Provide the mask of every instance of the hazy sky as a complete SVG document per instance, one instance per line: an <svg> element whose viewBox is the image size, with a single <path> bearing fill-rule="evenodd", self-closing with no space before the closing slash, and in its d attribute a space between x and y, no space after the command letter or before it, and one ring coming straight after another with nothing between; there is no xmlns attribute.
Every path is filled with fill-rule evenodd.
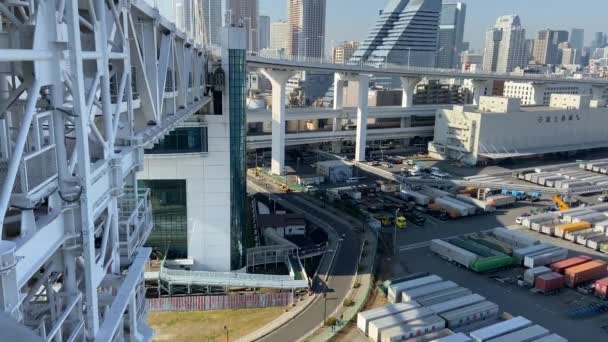
<svg viewBox="0 0 608 342"><path fill-rule="evenodd" d="M483 46L483 42L486 29L493 26L498 16L515 13L521 17L523 26L526 28L528 37L532 38L537 30L549 28L569 30L574 27L585 29L585 40L589 42L593 33L599 31L608 31L608 0L462 0L467 6L465 41L470 41L475 49L479 49ZM332 41L354 40L361 41L366 36L367 32L378 16L378 10L384 7L388 0L327 0L326 42L329 47ZM260 0L260 15L269 15L272 21L286 18L286 0Z"/></svg>

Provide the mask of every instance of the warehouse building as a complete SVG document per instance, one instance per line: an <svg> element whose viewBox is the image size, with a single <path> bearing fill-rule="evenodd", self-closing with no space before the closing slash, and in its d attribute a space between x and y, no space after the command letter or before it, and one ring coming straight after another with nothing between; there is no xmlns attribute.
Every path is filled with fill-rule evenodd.
<svg viewBox="0 0 608 342"><path fill-rule="evenodd" d="M578 151L604 147L608 146L608 110L602 100L592 100L589 96L553 94L549 106L521 107L521 99L501 97L481 97L479 106L455 106L450 110L441 110L437 115L435 127L434 141L429 144L429 152L434 158L456 160L469 165L485 164L506 159L533 157L553 153Z"/></svg>
<svg viewBox="0 0 608 342"><path fill-rule="evenodd" d="M538 105L549 106L552 94L586 95L591 95L592 90L590 85L581 85L569 83L557 84L542 84L531 82L521 82L507 81L504 85L504 97L517 98L521 99L521 105ZM605 94L601 94L602 98L606 95Z"/></svg>

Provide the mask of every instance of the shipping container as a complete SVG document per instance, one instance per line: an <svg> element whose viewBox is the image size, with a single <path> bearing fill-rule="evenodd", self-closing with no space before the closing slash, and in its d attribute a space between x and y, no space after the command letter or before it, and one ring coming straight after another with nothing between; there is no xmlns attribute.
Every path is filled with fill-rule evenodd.
<svg viewBox="0 0 608 342"><path fill-rule="evenodd" d="M599 212L588 213L590 214L581 215L577 215L573 220L574 223L584 221L592 223L602 222L603 221L607 218L606 214Z"/></svg>
<svg viewBox="0 0 608 342"><path fill-rule="evenodd" d="M437 198L434 200L434 204L437 205L444 207L450 208L459 212L461 217L462 216L468 216L469 214L469 209L459 204L454 203L450 201L445 198Z"/></svg>
<svg viewBox="0 0 608 342"><path fill-rule="evenodd" d="M564 274L565 270L568 268L576 266L583 264L592 260L591 257L585 256L586 255L581 255L576 257L575 257L551 264L550 267L552 271L560 274Z"/></svg>
<svg viewBox="0 0 608 342"><path fill-rule="evenodd" d="M467 215L471 216L476 214L477 212L477 207L473 205L463 201L462 201L448 196L440 198L442 199L442 200L464 208L467 210Z"/></svg>
<svg viewBox="0 0 608 342"><path fill-rule="evenodd" d="M460 194L456 195L457 200L471 204L484 211L485 212L491 212L495 211L495 207L489 205L485 202L472 197L465 195Z"/></svg>
<svg viewBox="0 0 608 342"><path fill-rule="evenodd" d="M555 246L550 244L544 244L545 243L542 244L526 247L515 249L513 251L513 256L514 258L516 263L521 264L523 263L523 260L526 255L528 255L544 251L555 248Z"/></svg>
<svg viewBox="0 0 608 342"><path fill-rule="evenodd" d="M576 242L578 237L582 235L587 234L594 233L593 227L588 229L572 232L568 232L564 234L564 239L569 241Z"/></svg>
<svg viewBox="0 0 608 342"><path fill-rule="evenodd" d="M368 323L368 336L371 340L376 341L380 341L382 331L389 329L393 327L399 326L411 321L418 320L418 319L434 315L433 311L427 308L416 308L411 310L410 310L393 315L374 320Z"/></svg>
<svg viewBox="0 0 608 342"><path fill-rule="evenodd" d="M536 277L541 275L543 274L550 273L552 272L550 268L544 266L540 266L540 267L531 268L525 271L523 276L524 280L524 282L530 285L530 286L534 285Z"/></svg>
<svg viewBox="0 0 608 342"><path fill-rule="evenodd" d="M427 196L418 192L407 190L401 190L400 195L401 198L407 200L412 200L417 204L424 206L429 204L430 202L430 197Z"/></svg>
<svg viewBox="0 0 608 342"><path fill-rule="evenodd" d="M527 228L531 229L531 224L534 223L540 223L550 221L552 221L560 217L560 214L557 212L547 212L549 213L544 213L526 217L522 220L522 225Z"/></svg>
<svg viewBox="0 0 608 342"><path fill-rule="evenodd" d="M499 307L495 303L488 301L484 301L479 303L459 309L443 313L440 316L445 319L448 328L453 329L473 323L492 318L496 318L499 313Z"/></svg>
<svg viewBox="0 0 608 342"><path fill-rule="evenodd" d="M472 263L469 268L475 272L482 273L492 271L509 266L514 265L514 260L512 257L502 254L504 255L477 259L477 260Z"/></svg>
<svg viewBox="0 0 608 342"><path fill-rule="evenodd" d="M534 340L534 342L568 342L568 340L559 335L555 334L551 334L544 337Z"/></svg>
<svg viewBox="0 0 608 342"><path fill-rule="evenodd" d="M446 260L455 262L463 266L468 268L473 262L479 258L479 256L475 254L454 245L446 242L442 240L435 239L431 241L430 250L435 253L439 255Z"/></svg>
<svg viewBox="0 0 608 342"><path fill-rule="evenodd" d="M435 275L428 276L407 281L394 284L391 284L388 290L388 301L394 304L395 303L401 302L401 292L413 289L427 285L443 281L443 279Z"/></svg>
<svg viewBox="0 0 608 342"><path fill-rule="evenodd" d="M477 243L475 240L468 237L464 237L462 238L455 238L447 241L460 247L470 251L471 252L479 255L483 257L500 256L506 255L503 253L487 246Z"/></svg>
<svg viewBox="0 0 608 342"><path fill-rule="evenodd" d="M463 333L459 333L430 341L431 342L471 342L473 341L470 337Z"/></svg>
<svg viewBox="0 0 608 342"><path fill-rule="evenodd" d="M579 222L575 223L567 223L559 225L556 227L554 235L557 237L563 238L565 234L565 233L578 231L585 230L591 228L591 223L587 222Z"/></svg>
<svg viewBox="0 0 608 342"><path fill-rule="evenodd" d="M560 289L565 286L565 280L564 276L558 273L551 273L543 274L536 277L534 284L535 287L545 293L555 291Z"/></svg>
<svg viewBox="0 0 608 342"><path fill-rule="evenodd" d="M505 335L489 340L489 342L528 342L535 341L539 338L541 338L550 334L550 331L543 327L538 325L534 325L529 327L509 333Z"/></svg>
<svg viewBox="0 0 608 342"><path fill-rule="evenodd" d="M381 330L380 336L381 336L380 342L392 342L403 341L420 336L421 336L441 330L445 328L445 321L439 317L434 315L418 319L390 328Z"/></svg>
<svg viewBox="0 0 608 342"><path fill-rule="evenodd" d="M511 256L513 252L509 246L502 242L490 237L477 238L473 237L469 237L469 240L486 247L492 249L497 252Z"/></svg>
<svg viewBox="0 0 608 342"><path fill-rule="evenodd" d="M494 195L486 198L486 202L490 205L498 208L501 207L513 205L516 201L516 197L509 195Z"/></svg>
<svg viewBox="0 0 608 342"><path fill-rule="evenodd" d="M439 292L445 290L452 289L458 287L458 285L451 281L444 281L442 282L434 283L410 290L406 290L401 293L401 300L405 302L413 300L417 298Z"/></svg>
<svg viewBox="0 0 608 342"><path fill-rule="evenodd" d="M603 242L599 243L600 248L599 249L600 251L604 253L608 253L608 242Z"/></svg>
<svg viewBox="0 0 608 342"><path fill-rule="evenodd" d="M543 224L540 230L541 233L546 235L553 236L555 231L556 226L559 224L559 221L558 221L551 224L546 224L548 225Z"/></svg>
<svg viewBox="0 0 608 342"><path fill-rule="evenodd" d="M594 260L583 264L569 268L565 270L565 275L566 285L573 287L595 280L599 279L606 276L608 272L607 266L606 262L598 260Z"/></svg>
<svg viewBox="0 0 608 342"><path fill-rule="evenodd" d="M368 334L369 322L386 317L394 315L420 307L420 304L411 300L410 302L405 302L394 304L386 305L382 307L358 313L357 318L357 327L366 335Z"/></svg>
<svg viewBox="0 0 608 342"><path fill-rule="evenodd" d="M427 307L425 306L430 306L436 304L445 302L450 300L460 298L472 294L471 290L466 288L458 287L433 294L426 296L417 298L417 302L421 305Z"/></svg>
<svg viewBox="0 0 608 342"><path fill-rule="evenodd" d="M486 300L486 298L477 294L473 294L441 303L439 303L426 307L436 314L440 314L475 304Z"/></svg>
<svg viewBox="0 0 608 342"><path fill-rule="evenodd" d="M517 316L508 320L486 327L476 330L470 333L469 336L472 337L474 341L479 342L484 342L510 333L519 330L532 326L532 322L529 320L521 316Z"/></svg>
<svg viewBox="0 0 608 342"><path fill-rule="evenodd" d="M449 206L436 203L428 204L428 208L432 211L444 211L448 214L450 218L454 219L457 218L462 217L462 212Z"/></svg>
<svg viewBox="0 0 608 342"><path fill-rule="evenodd" d="M595 223L594 228L596 231L604 233L608 233L608 220L604 220L606 221L603 221Z"/></svg>
<svg viewBox="0 0 608 342"><path fill-rule="evenodd" d="M608 278L602 278L604 279L597 280L594 285L595 294L600 297L604 299L608 298Z"/></svg>
<svg viewBox="0 0 608 342"><path fill-rule="evenodd" d="M491 231L495 238L499 240L508 244L514 248L522 248L540 244L540 241L536 239L530 237L524 233L504 228L496 228Z"/></svg>
<svg viewBox="0 0 608 342"><path fill-rule="evenodd" d="M562 215L562 221L565 223L572 223L574 219L578 217L585 216L585 215L594 214L595 212L586 208L583 210L571 213L563 214Z"/></svg>
<svg viewBox="0 0 608 342"><path fill-rule="evenodd" d="M600 237L599 237L588 239L587 243L587 247L588 247L594 250L599 250L602 243L608 242L608 236L602 236Z"/></svg>
<svg viewBox="0 0 608 342"><path fill-rule="evenodd" d="M564 248L557 248L554 250L548 251L541 254L525 256L524 261L524 266L528 268L533 268L535 267L548 265L566 259L568 254L568 250Z"/></svg>
<svg viewBox="0 0 608 342"><path fill-rule="evenodd" d="M427 342L453 335L455 333L450 330L450 329L445 328L438 331L432 332L422 336L416 337L406 340L406 342Z"/></svg>
<svg viewBox="0 0 608 342"><path fill-rule="evenodd" d="M586 246L589 239L593 239L605 236L605 233L599 232L598 232L594 230L592 232L584 234L578 235L576 239L576 243L581 245Z"/></svg>

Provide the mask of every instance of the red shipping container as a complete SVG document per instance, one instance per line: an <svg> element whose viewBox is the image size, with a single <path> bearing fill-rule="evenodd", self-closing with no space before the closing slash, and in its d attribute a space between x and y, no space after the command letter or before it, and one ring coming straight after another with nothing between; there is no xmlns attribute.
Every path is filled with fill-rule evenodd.
<svg viewBox="0 0 608 342"><path fill-rule="evenodd" d="M607 263L599 260L595 260L580 265L568 268L565 272L565 276L566 284L571 287L575 287L583 283L599 279L600 278L605 277L608 273Z"/></svg>
<svg viewBox="0 0 608 342"><path fill-rule="evenodd" d="M565 280L564 276L558 273L552 272L553 273L548 273L537 276L535 282L535 287L543 291L544 292L548 292L558 290L565 286Z"/></svg>
<svg viewBox="0 0 608 342"><path fill-rule="evenodd" d="M595 294L603 298L608 298L608 278L603 278L605 279L598 280L595 284L594 286L595 290Z"/></svg>
<svg viewBox="0 0 608 342"><path fill-rule="evenodd" d="M550 267L552 271L557 273L564 274L565 270L568 268L573 267L590 261L593 259L590 257L582 255L575 257L564 260L550 265Z"/></svg>

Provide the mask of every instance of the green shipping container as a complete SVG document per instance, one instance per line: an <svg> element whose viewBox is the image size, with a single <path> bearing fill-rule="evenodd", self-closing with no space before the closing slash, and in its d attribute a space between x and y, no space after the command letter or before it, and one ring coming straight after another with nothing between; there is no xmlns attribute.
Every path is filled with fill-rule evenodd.
<svg viewBox="0 0 608 342"><path fill-rule="evenodd" d="M512 255L512 250L503 246L494 243L481 238L470 238L471 241L473 241L478 244L482 245L500 253L506 254L508 255Z"/></svg>
<svg viewBox="0 0 608 342"><path fill-rule="evenodd" d="M608 253L608 243L602 243L600 246L600 251L604 253Z"/></svg>
<svg viewBox="0 0 608 342"><path fill-rule="evenodd" d="M493 254L487 247L480 246L471 242L467 241L457 238L458 239L453 239L446 242L448 242L459 247L476 254L482 257L483 258L490 257L494 256L494 252Z"/></svg>
<svg viewBox="0 0 608 342"><path fill-rule="evenodd" d="M490 257L478 260L472 263L469 267L472 271L480 273L486 272L509 266L513 264L513 258L505 255L506 256L500 256Z"/></svg>

